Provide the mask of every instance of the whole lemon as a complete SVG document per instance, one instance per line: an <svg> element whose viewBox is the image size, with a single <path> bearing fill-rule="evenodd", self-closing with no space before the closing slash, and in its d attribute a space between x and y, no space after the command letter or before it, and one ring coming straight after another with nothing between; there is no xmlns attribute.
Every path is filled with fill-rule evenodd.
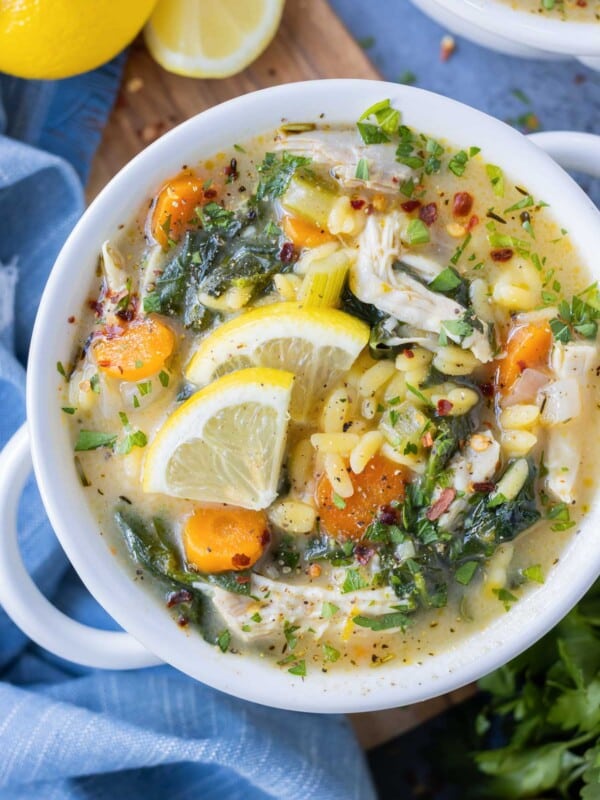
<svg viewBox="0 0 600 800"><path fill-rule="evenodd" d="M111 59L127 45L141 29L153 10L156 0L126 0L120 3L113 0L0 0L0 71L22 78L53 79L68 77L90 70Z"/></svg>

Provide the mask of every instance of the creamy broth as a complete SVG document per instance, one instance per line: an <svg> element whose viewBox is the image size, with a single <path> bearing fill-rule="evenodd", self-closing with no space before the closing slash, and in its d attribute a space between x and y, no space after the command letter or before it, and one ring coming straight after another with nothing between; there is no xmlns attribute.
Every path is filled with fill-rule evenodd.
<svg viewBox="0 0 600 800"><path fill-rule="evenodd" d="M596 0L500 0L505 4L518 11L527 11L540 16L549 18L582 23L600 22L600 2Z"/></svg>
<svg viewBox="0 0 600 800"><path fill-rule="evenodd" d="M182 165L182 176L158 188L151 210L143 197L137 214L103 250L88 306L75 314L82 346L68 367L69 386L61 388L61 403L72 432L80 476L105 538L136 578L166 599L176 621L192 636L197 632L226 652L272 658L275 667L300 675L358 665L417 662L490 624L549 574L595 492L594 456L598 434L597 293L571 239L542 199L529 195L526 176L512 176L489 162L475 146L460 147L404 129L385 102L362 123L362 131L307 124L261 136L195 165ZM299 366L270 501L259 501L247 491L242 467L235 520L247 531L232 560L219 553L225 522L215 496L190 499L195 489L155 491L167 471L158 457L169 426L225 373L240 381L252 363L213 362L225 346L214 337L248 313L261 313L259 329L280 324L273 316L284 301L290 314L318 308L348 339L359 341L347 367L309 391ZM132 360L125 333L154 319L152 361ZM206 242L234 251L233 262L216 261L201 279L189 277L205 255ZM253 462L254 476L260 473L259 432L234 458ZM166 276L176 276L187 293L183 305L165 294ZM242 243L264 261L249 268L236 249ZM277 353L259 367L279 368ZM313 317L298 316L298 326L311 326ZM238 264L244 281L226 271ZM181 199L192 184L190 207Z"/></svg>

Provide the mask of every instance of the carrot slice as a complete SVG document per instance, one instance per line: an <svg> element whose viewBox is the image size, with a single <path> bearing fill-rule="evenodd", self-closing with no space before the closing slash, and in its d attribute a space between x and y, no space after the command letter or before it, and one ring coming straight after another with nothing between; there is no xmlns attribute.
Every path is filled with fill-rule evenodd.
<svg viewBox="0 0 600 800"><path fill-rule="evenodd" d="M497 383L502 393L507 394L526 368L534 368L544 365L547 361L553 341L551 329L547 320L535 324L531 323L514 327L510 330L507 341L505 358L500 359L497 374Z"/></svg>
<svg viewBox="0 0 600 800"><path fill-rule="evenodd" d="M237 571L250 567L261 557L270 539L266 515L264 512L223 505L218 507L199 507L186 522L183 533L183 543L187 561L202 573L214 573L232 570Z"/></svg>
<svg viewBox="0 0 600 800"><path fill-rule="evenodd" d="M293 243L298 248L312 248L327 242L336 240L335 236L311 223L297 217L285 216L282 221L283 230L286 235Z"/></svg>
<svg viewBox="0 0 600 800"><path fill-rule="evenodd" d="M325 474L319 480L316 491L316 501L319 508L319 516L322 527L331 535L339 538L360 539L381 506L387 505L394 500L403 501L408 474L405 468L377 454L368 463L363 472L356 474L349 470L349 476L355 489L353 495L343 499L334 496L334 491L328 478Z"/></svg>
<svg viewBox="0 0 600 800"><path fill-rule="evenodd" d="M191 172L186 172L169 180L161 189L157 196L152 212L150 227L154 239L165 248L168 244L169 239L178 240L184 232L186 227L194 217L196 207L215 199L218 193L217 188L212 185L205 191L201 180Z"/></svg>
<svg viewBox="0 0 600 800"><path fill-rule="evenodd" d="M94 353L99 369L112 377L127 381L135 381L144 379L154 375L162 369L166 360L172 354L175 344L175 336L171 329L156 319L148 317L125 325L117 334L107 333L94 344Z"/></svg>

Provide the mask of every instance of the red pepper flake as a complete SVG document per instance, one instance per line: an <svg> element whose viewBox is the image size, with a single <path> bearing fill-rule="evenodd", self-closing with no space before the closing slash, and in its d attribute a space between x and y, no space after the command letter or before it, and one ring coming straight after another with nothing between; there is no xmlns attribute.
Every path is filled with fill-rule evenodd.
<svg viewBox="0 0 600 800"><path fill-rule="evenodd" d="M523 360L519 360L518 359L517 364L521 373L523 373L527 367L527 363Z"/></svg>
<svg viewBox="0 0 600 800"><path fill-rule="evenodd" d="M117 338L121 336L124 332L126 328L116 325L106 325L100 334L103 338L110 339Z"/></svg>
<svg viewBox="0 0 600 800"><path fill-rule="evenodd" d="M436 203L433 202L426 205L421 208L419 212L419 217L425 224L429 226L433 224L437 219L438 214L437 207Z"/></svg>
<svg viewBox="0 0 600 800"><path fill-rule="evenodd" d="M295 251L294 246L292 242L284 242L282 246L279 254L279 258L282 263L287 264L291 263L295 258Z"/></svg>
<svg viewBox="0 0 600 800"><path fill-rule="evenodd" d="M167 608L171 608L182 603L190 603L193 599L193 595L188 589L182 589L178 591L170 592L167 596L167 603L166 601Z"/></svg>
<svg viewBox="0 0 600 800"><path fill-rule="evenodd" d="M386 525L392 525L397 523L398 519L398 515L397 511L393 506L389 505L385 505L380 508L378 516L380 522Z"/></svg>
<svg viewBox="0 0 600 800"><path fill-rule="evenodd" d="M187 627L189 623L189 619L186 617L182 615L180 615L177 620L177 623L179 627Z"/></svg>
<svg viewBox="0 0 600 800"><path fill-rule="evenodd" d="M411 359L415 357L414 354L414 352L410 349L405 349L403 353L406 358Z"/></svg>
<svg viewBox="0 0 600 800"><path fill-rule="evenodd" d="M444 398L437 401L437 412L439 416L447 416L451 411L454 405L448 400Z"/></svg>
<svg viewBox="0 0 600 800"><path fill-rule="evenodd" d="M429 521L435 521L441 517L449 508L456 496L456 489L452 488L444 488L442 491L438 499L429 509L426 513L426 516Z"/></svg>
<svg viewBox="0 0 600 800"><path fill-rule="evenodd" d="M213 188L209 188L204 191L204 198L210 200L211 200L217 197L217 190Z"/></svg>
<svg viewBox="0 0 600 800"><path fill-rule="evenodd" d="M440 47L440 60L445 63L452 56L456 49L456 44L455 40L452 36L448 35L444 35L441 40Z"/></svg>
<svg viewBox="0 0 600 800"><path fill-rule="evenodd" d="M262 534L261 537L261 544L264 548L270 541L270 533L269 531L265 529Z"/></svg>
<svg viewBox="0 0 600 800"><path fill-rule="evenodd" d="M375 552L375 550L372 546L364 544L358 544L355 549L354 554L357 561L360 565L365 566L369 563Z"/></svg>
<svg viewBox="0 0 600 800"><path fill-rule="evenodd" d="M351 207L356 210L358 210L362 209L366 202L364 199L360 198L355 198L350 200Z"/></svg>
<svg viewBox="0 0 600 800"><path fill-rule="evenodd" d="M413 200L409 200L401 204L401 207L405 212L410 213L414 211L421 206L421 201L414 199Z"/></svg>
<svg viewBox="0 0 600 800"><path fill-rule="evenodd" d="M467 216L471 211L473 204L473 198L471 194L467 192L459 192L454 194L453 201L453 205L452 209L455 216Z"/></svg>
<svg viewBox="0 0 600 800"><path fill-rule="evenodd" d="M496 485L493 481L484 481L482 482L476 482L472 484L473 491L481 493L489 493L494 490Z"/></svg>
<svg viewBox="0 0 600 800"><path fill-rule="evenodd" d="M500 249L491 251L491 257L494 261L499 262L504 262L508 261L513 257L514 251L510 248L504 248Z"/></svg>
<svg viewBox="0 0 600 800"><path fill-rule="evenodd" d="M232 558L232 563L235 568L243 568L249 566L250 562L250 557L245 554L235 554Z"/></svg>
<svg viewBox="0 0 600 800"><path fill-rule="evenodd" d="M99 317L102 315L103 310L103 306L101 302L97 300L89 300L88 303L90 309Z"/></svg>
<svg viewBox="0 0 600 800"><path fill-rule="evenodd" d="M72 315L68 317L68 323L73 324L75 321L76 317Z"/></svg>
<svg viewBox="0 0 600 800"><path fill-rule="evenodd" d="M116 312L116 316L124 321L128 322L133 320L135 315L134 309L130 307L124 309L120 309Z"/></svg>
<svg viewBox="0 0 600 800"><path fill-rule="evenodd" d="M480 221L478 216L476 215L472 215L469 220L466 227L468 232L472 230L478 225Z"/></svg>
<svg viewBox="0 0 600 800"><path fill-rule="evenodd" d="M249 583L251 579L249 575L239 575L235 578L236 582L240 585L243 585Z"/></svg>
<svg viewBox="0 0 600 800"><path fill-rule="evenodd" d="M488 398L493 397L495 393L494 386L492 383L484 383L479 385L479 388L483 396Z"/></svg>

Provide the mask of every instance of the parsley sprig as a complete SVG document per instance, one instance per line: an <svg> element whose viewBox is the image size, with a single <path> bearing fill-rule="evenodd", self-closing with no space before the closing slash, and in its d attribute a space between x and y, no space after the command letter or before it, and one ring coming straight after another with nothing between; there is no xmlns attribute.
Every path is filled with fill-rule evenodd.
<svg viewBox="0 0 600 800"><path fill-rule="evenodd" d="M587 339L595 339L598 331L598 319L600 315L600 311L587 303L578 296L574 296L570 304L565 300L560 302L558 308L558 316L549 322L555 340L565 344L573 340L576 334Z"/></svg>

